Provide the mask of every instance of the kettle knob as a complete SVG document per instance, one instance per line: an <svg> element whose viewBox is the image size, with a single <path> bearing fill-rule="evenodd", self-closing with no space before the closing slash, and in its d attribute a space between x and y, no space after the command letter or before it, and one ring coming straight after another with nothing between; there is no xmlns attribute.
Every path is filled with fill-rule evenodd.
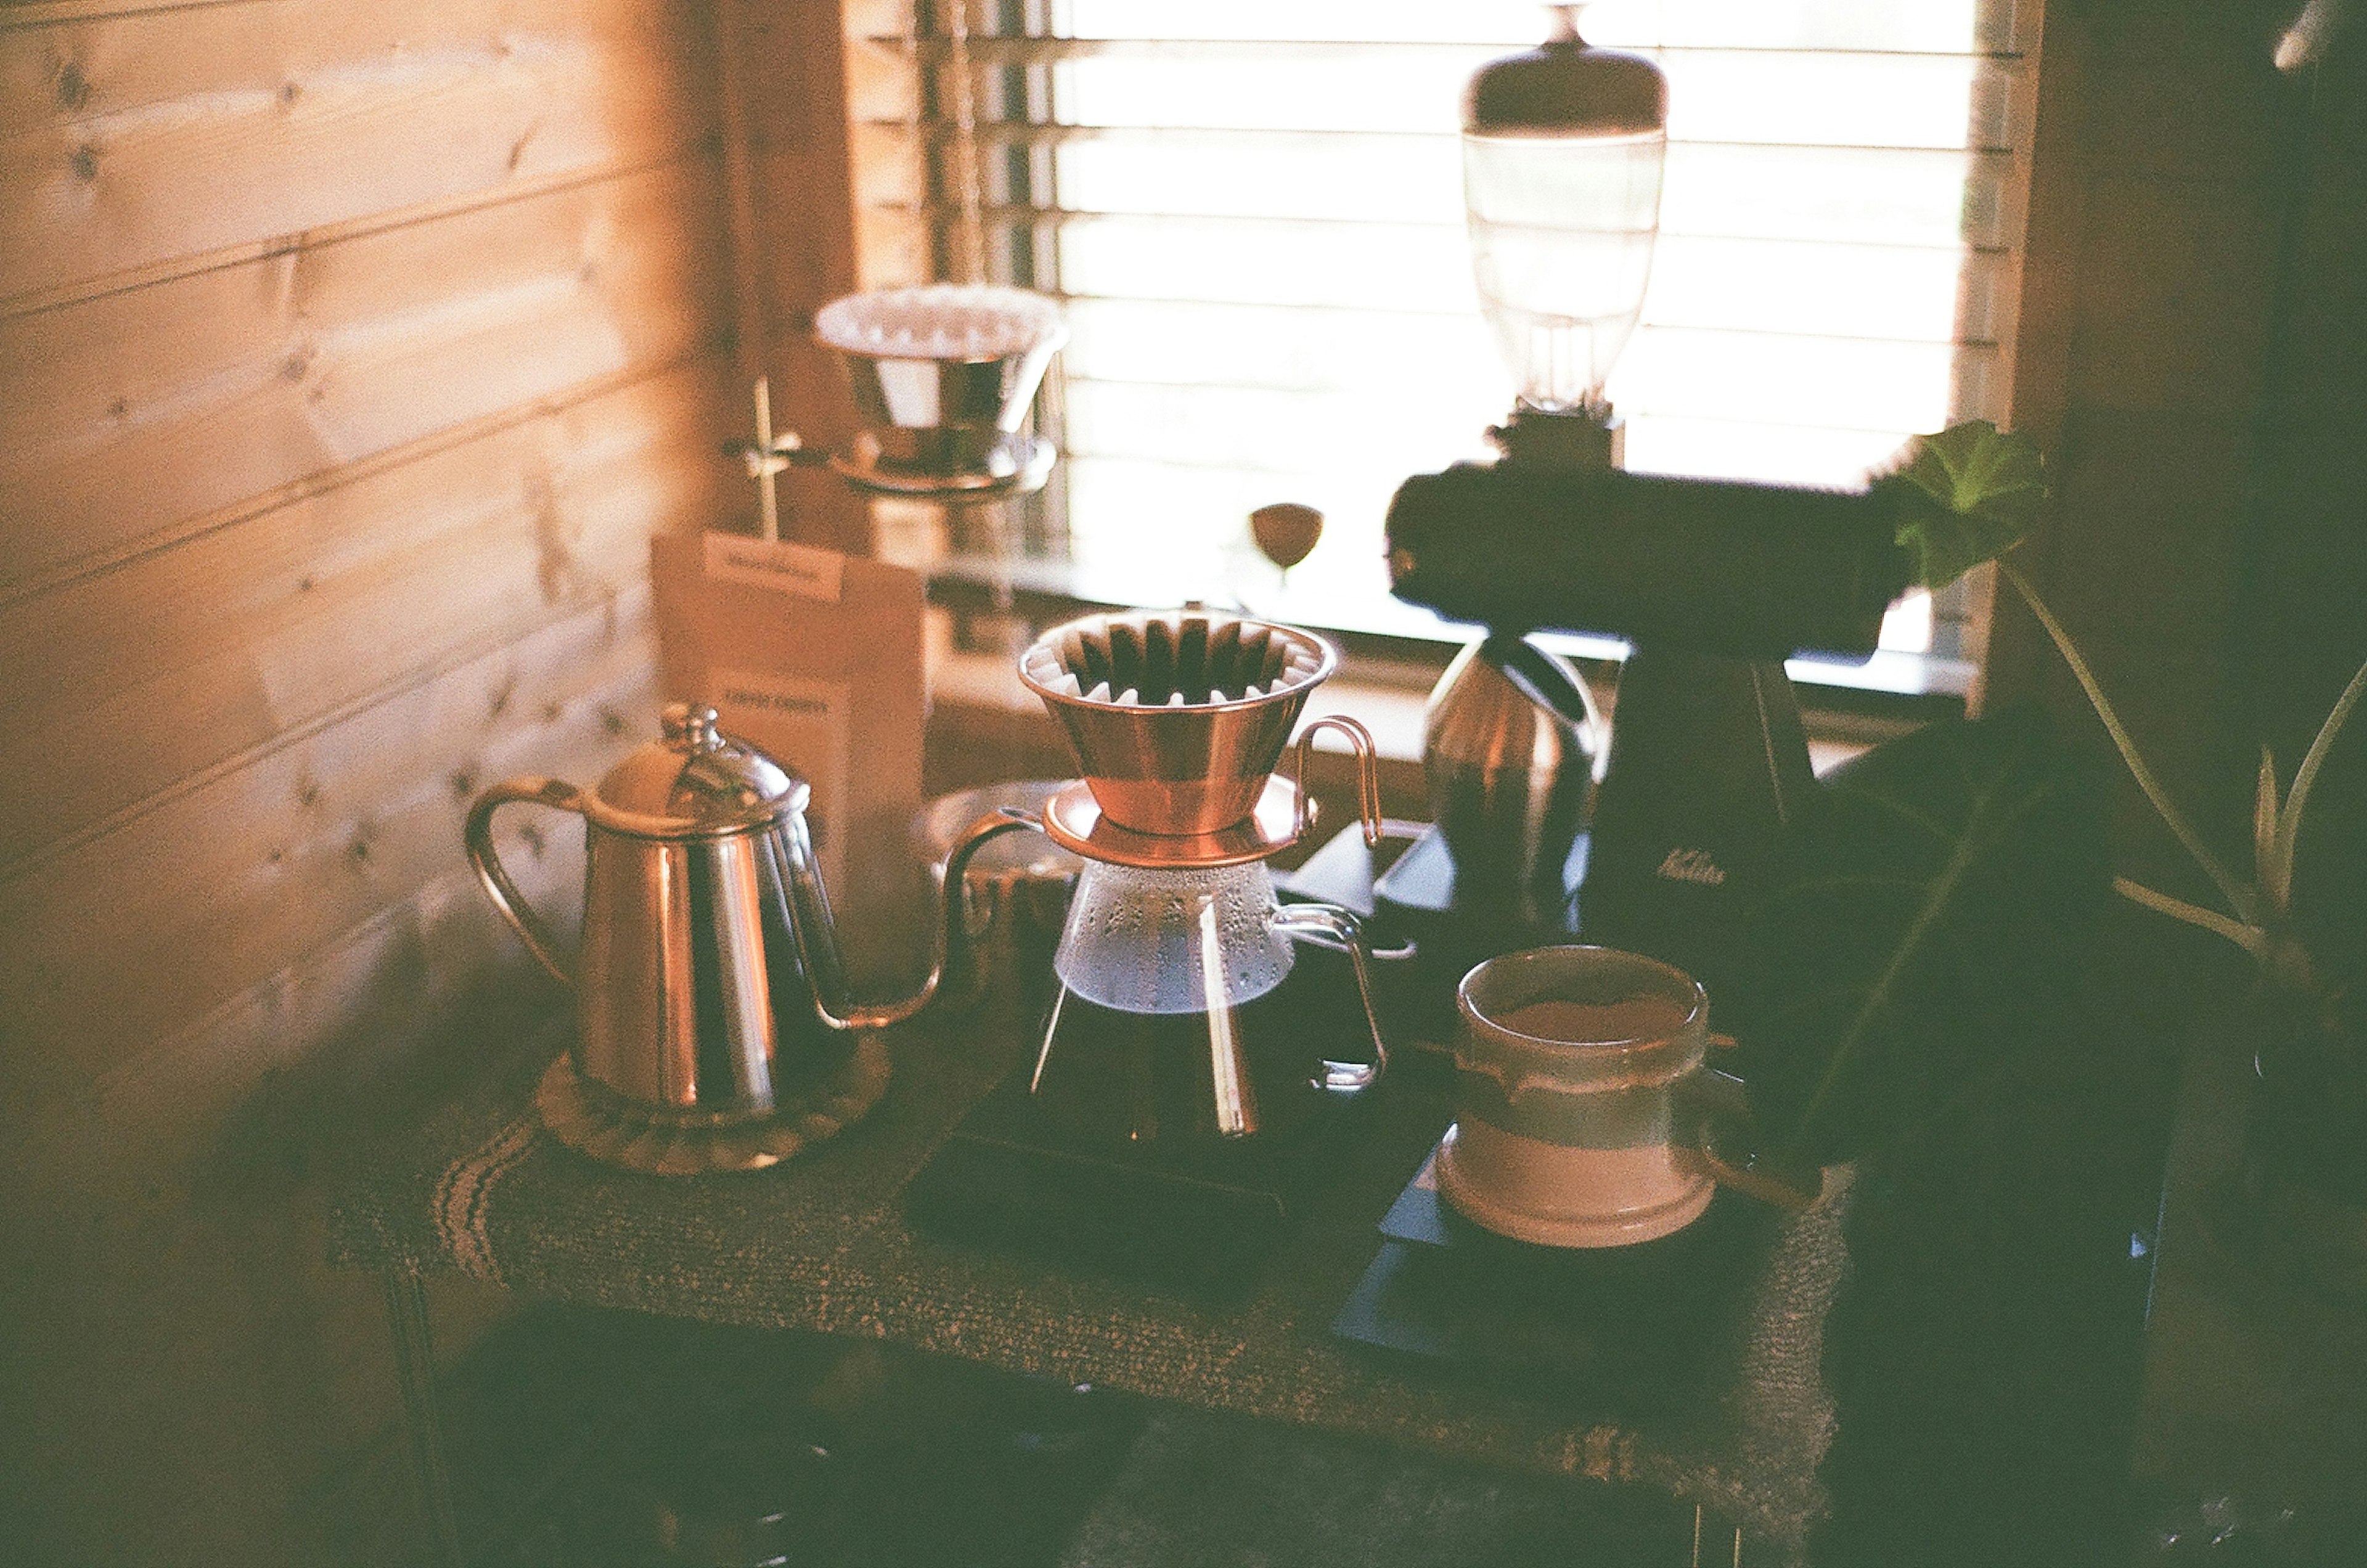
<svg viewBox="0 0 2367 1568"><path fill-rule="evenodd" d="M660 716L663 735L668 742L679 744L691 750L711 750L723 744L717 728L720 716L714 707L674 702L664 705Z"/></svg>

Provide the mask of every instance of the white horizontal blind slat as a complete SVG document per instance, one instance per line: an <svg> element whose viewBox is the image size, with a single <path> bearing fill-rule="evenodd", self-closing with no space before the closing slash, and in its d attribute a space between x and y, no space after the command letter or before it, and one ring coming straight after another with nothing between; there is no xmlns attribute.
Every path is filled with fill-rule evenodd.
<svg viewBox="0 0 2367 1568"><path fill-rule="evenodd" d="M1584 11L1584 31L1598 44L1625 48L1705 46L1798 50L1845 48L1954 53L1970 42L1983 51L2013 52L2019 49L2012 7L1955 0L1936 4L1906 0L1831 0L1813 6L1757 0L1598 0ZM1533 44L1543 33L1538 6L1528 0L1362 0L1352 6L1334 0L1196 0L1189 6L1154 6L1140 0L1068 0L1059 17L1059 30L1075 39L1184 39L1287 41L1323 37L1345 41L1479 43L1515 49Z"/></svg>
<svg viewBox="0 0 2367 1568"><path fill-rule="evenodd" d="M1006 220L1046 211L1060 217L1118 214L1432 222L1461 228L1460 142L1447 135L1173 129L991 126L980 136L993 146L1050 148L1062 204L999 211ZM1991 151L1690 142L1669 149L1670 194L1662 208L1661 233L1800 239L1820 243L1900 243L1999 248L2012 155ZM903 141L903 127L877 122L863 130L884 144ZM873 156L911 155L909 147L882 146Z"/></svg>
<svg viewBox="0 0 2367 1568"><path fill-rule="evenodd" d="M1247 510L1275 499L1305 500L1331 514L1325 545L1292 578L1295 591L1378 592L1378 517L1404 474L1484 453L1483 428L1503 416L1510 384L1477 312L1462 213L1459 96L1477 65L1542 36L1542 13L1530 3L1297 0L1000 0L1001 33L983 0L971 6L968 50L989 113L978 130L987 216L1010 271L1067 299L1075 336L1064 355L1068 523L1081 559L1109 562L1172 550L1180 592L1195 592L1189 562L1239 574ZM1596 43L1650 51L1671 81L1670 140L1659 236L1643 322L1611 380L1634 468L1806 483L1852 484L1912 432L2002 410L2026 175L2035 5L2009 0L1597 0L1581 23ZM952 171L939 91L904 121L858 120L858 163L926 173L866 182L872 209L943 226ZM946 48L873 40L942 84Z"/></svg>
<svg viewBox="0 0 2367 1568"><path fill-rule="evenodd" d="M991 65L1029 64L1092 60L1260 61L1323 63L1398 56L1473 62L1533 44L1539 28L1531 28L1527 38L1476 43L1465 38L1352 39L1319 37L1312 31L1259 39L1226 38L1204 34L1167 37L1002 36L973 34L964 45L974 62ZM2018 66L2023 58L2013 51L1856 47L1845 43L1795 47L1713 40L1704 43L1619 45L1649 52L1666 65L1713 57L1784 57L1795 60L1976 60L2005 67ZM948 39L929 36L917 46L922 56L934 62L952 53ZM876 48L901 47L901 39L877 35L863 40Z"/></svg>
<svg viewBox="0 0 2367 1568"><path fill-rule="evenodd" d="M1458 126L1461 88L1472 73L1501 49L1300 43L1253 45L1202 42L1108 43L972 38L967 52L976 65L1049 67L1063 122L1092 127L1455 133ZM2018 61L1996 55L1670 49L1655 52L1670 83L1670 136L1675 141L1953 148L1970 145L1986 118L1971 112L1985 81L2018 71ZM923 51L931 64L944 63L944 49ZM1225 91L1207 90L1220 73Z"/></svg>
<svg viewBox="0 0 2367 1568"><path fill-rule="evenodd" d="M1442 225L1315 223L1248 219L1195 220L1113 215L1059 226L1058 237L1064 292L1078 296L1381 310L1415 303L1477 316L1464 231ZM1665 235L1655 252L1648 321L1657 324L1947 343L1958 339L1958 293L1987 294L1993 289L1993 258L1958 248L1852 245Z"/></svg>

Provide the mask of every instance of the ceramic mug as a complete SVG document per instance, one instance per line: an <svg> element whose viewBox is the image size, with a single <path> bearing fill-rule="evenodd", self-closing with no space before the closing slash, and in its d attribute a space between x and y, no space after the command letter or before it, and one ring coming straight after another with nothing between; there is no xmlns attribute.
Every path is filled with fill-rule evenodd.
<svg viewBox="0 0 2367 1568"><path fill-rule="evenodd" d="M1533 949L1490 959L1472 968L1458 987L1457 1120L1441 1145L1436 1171L1440 1190L1457 1211L1485 1228L1527 1242L1570 1247L1612 1247L1650 1240L1679 1231L1706 1210L1721 1176L1782 1202L1792 1200L1764 1175L1733 1168L1713 1154L1712 1131L1724 1128L1727 1143L1744 1118L1737 1082L1704 1066L1709 1041L1707 994L1694 978L1659 961L1603 947L1572 945Z"/></svg>

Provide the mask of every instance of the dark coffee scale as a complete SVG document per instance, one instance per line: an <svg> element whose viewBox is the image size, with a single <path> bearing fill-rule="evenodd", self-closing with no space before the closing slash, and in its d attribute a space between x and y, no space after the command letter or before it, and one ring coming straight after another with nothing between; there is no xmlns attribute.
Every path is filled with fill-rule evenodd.
<svg viewBox="0 0 2367 1568"><path fill-rule="evenodd" d="M1143 1015L1098 1007L1070 993L1061 999L1052 1056L1071 1070L1046 1073L1041 1094L1034 1092L1035 1055L973 1110L906 1190L907 1212L917 1226L946 1239L1010 1250L1169 1288L1229 1295L1246 1288L1274 1242L1293 1225L1338 1164L1339 1145L1362 1120L1358 1100L1313 1088L1306 1069L1325 1054L1353 1060L1370 1056L1365 1015L1344 955L1302 947L1290 984L1224 1014L1251 1067L1258 1129L1251 1136L1224 1136L1214 1127L1206 1087L1167 1080L1208 1062L1208 1013Z"/></svg>
<svg viewBox="0 0 2367 1568"><path fill-rule="evenodd" d="M1736 1343L1752 1270L1765 1256L1777 1222L1774 1210L1722 1190L1699 1219L1666 1237L1625 1246L1591 1248L1538 1247L1489 1233L1458 1214L1435 1189L1433 1158L1425 1163L1379 1224L1383 1246L1332 1325L1340 1337L1461 1375L1479 1375L1527 1393L1547 1391L1605 1415L1667 1411L1706 1396L1721 1382L1721 1354Z"/></svg>

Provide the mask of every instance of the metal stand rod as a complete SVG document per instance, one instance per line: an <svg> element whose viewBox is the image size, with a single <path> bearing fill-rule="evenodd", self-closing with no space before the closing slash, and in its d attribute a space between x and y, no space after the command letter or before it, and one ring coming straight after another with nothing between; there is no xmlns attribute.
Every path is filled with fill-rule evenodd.
<svg viewBox="0 0 2367 1568"><path fill-rule="evenodd" d="M444 1568L463 1568L464 1561L452 1501L435 1390L435 1365L426 1302L418 1271L407 1267L389 1269L383 1277L387 1312L408 1432L418 1506L430 1532L435 1562Z"/></svg>
<svg viewBox="0 0 2367 1568"><path fill-rule="evenodd" d="M1708 1518L1704 1505L1696 1504L1693 1511L1690 1568L1716 1568L1715 1559L1704 1557L1704 1528ZM1744 1533L1740 1526L1732 1529L1730 1568L1742 1568L1744 1542ZM1713 1535L1705 1539L1714 1551L1721 1543Z"/></svg>

